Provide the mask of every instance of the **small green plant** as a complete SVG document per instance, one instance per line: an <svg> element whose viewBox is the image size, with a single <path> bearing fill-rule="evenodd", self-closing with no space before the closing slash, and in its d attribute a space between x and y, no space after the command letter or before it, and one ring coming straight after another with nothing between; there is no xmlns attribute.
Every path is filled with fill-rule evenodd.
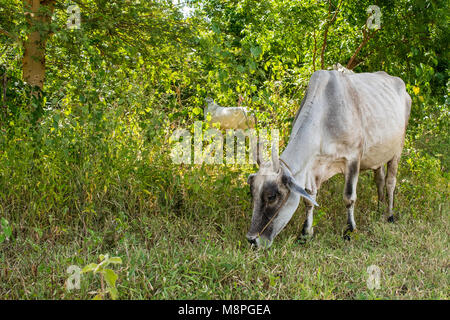
<svg viewBox="0 0 450 320"><path fill-rule="evenodd" d="M111 299L116 300L118 297L118 291L116 287L116 282L119 276L111 269L105 268L110 264L122 264L122 261L120 257L111 257L110 258L108 254L104 255L102 253L99 257L100 263L91 263L87 265L82 269L81 273L93 272L93 274L100 274L101 288L97 291L97 295L92 300L103 300L106 294L110 295ZM106 280L106 289L104 284Z"/></svg>
<svg viewBox="0 0 450 320"><path fill-rule="evenodd" d="M1 218L0 223L1 227L0 232L0 244L4 242L5 240L9 240L9 237L10 239L12 233L12 229L8 222L5 218Z"/></svg>

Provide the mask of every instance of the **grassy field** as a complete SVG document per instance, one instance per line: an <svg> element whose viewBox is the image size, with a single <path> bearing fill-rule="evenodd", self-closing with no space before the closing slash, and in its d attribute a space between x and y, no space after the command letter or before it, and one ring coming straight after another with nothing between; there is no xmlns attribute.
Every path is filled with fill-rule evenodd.
<svg viewBox="0 0 450 320"><path fill-rule="evenodd" d="M0 0L0 299L92 299L97 297L127 299L449 299L450 169L450 107L448 0L353 1L347 0L269 1L241 0L159 1L83 0L75 1ZM255 128L260 138L264 130L274 138L278 129L280 152L286 148L293 125L314 71L335 69L340 64L357 73L383 71L403 80L412 104L398 176L394 212L398 221L388 224L377 206L377 194L372 171L360 173L355 211L357 229L350 242L343 239L347 218L343 197L343 177L337 175L322 185L314 218L314 238L304 244L297 241L305 217L303 203L268 251L251 249L245 237L251 221L252 208L247 177L258 170L257 165L231 165L224 152L225 164L213 165L176 164L170 156L176 142L195 153L200 139L208 146L208 129L217 127L205 111L209 97L223 107L244 106L256 117ZM70 289L73 267L91 270L82 274L79 289ZM324 95L353 83L342 75L342 85L323 84ZM314 91L314 108L336 103ZM379 287L373 287L369 271L374 266L380 270ZM374 92L374 103L391 93ZM346 91L349 99L356 103L359 97ZM114 261L105 271L106 255ZM331 112L328 116L327 122L336 120ZM215 142L221 141L220 135L212 135ZM311 138L320 132L311 128ZM202 133L194 128L200 121Z"/></svg>
<svg viewBox="0 0 450 320"><path fill-rule="evenodd" d="M171 161L166 146L169 135L160 137L160 141L149 141L128 118L114 118L118 124L99 131L88 122L83 126L66 126L54 131L52 121L45 122L35 136L20 131L17 138L2 141L3 151L0 155L0 219L8 221L12 233L8 240L0 241L0 299L91 299L103 285L99 274L81 274L81 289L66 290L65 283L69 276L67 270L72 264L81 268L91 263L98 263L101 253L122 258L122 264L112 266L118 276L117 287L120 299L449 299L449 222L449 136L429 133L435 122L423 122L421 126L409 128L399 169L394 210L398 220L393 224L387 223L377 207L377 195L372 171L361 172L358 184L355 216L357 230L350 242L343 240L342 235L346 225L346 212L343 200L343 176L335 176L324 184L319 192L314 219L315 237L304 245L296 241L305 218L303 203L269 250L253 250L244 238L249 226L252 212L247 176L258 168L250 166L175 165ZM368 288L368 267L373 265L381 269L380 286L377 290ZM440 125L444 132L448 126L444 113ZM5 227L0 227L0 236L5 235Z"/></svg>
<svg viewBox="0 0 450 320"><path fill-rule="evenodd" d="M358 206L356 217L358 231L350 242L341 239L346 217L341 195L342 177L335 177L322 188L319 199L321 206L316 213L314 240L300 245L296 240L304 218L302 205L269 251L250 249L245 239L251 213L249 204L240 204L247 196L224 199L222 194L217 201L228 201L217 208L206 209L205 203L198 203L203 212L150 212L133 217L123 212L117 213L114 219L103 223L101 228L94 230L88 226L65 230L57 229L37 229L19 232L13 240L0 245L0 298L5 299L90 299L101 285L98 275L82 275L80 290L66 290L64 284L68 276L66 269L71 265L84 266L91 262L98 262L98 256L105 253L122 258L124 264L113 267L118 275L117 287L120 299L449 299L449 220L448 202L438 204L425 215L413 218L402 195L404 187L400 186L397 204L398 221L394 224L386 223L377 209L375 191L370 171L360 177ZM371 264L381 268L380 289L369 289L367 285L367 269ZM211 207L217 200L211 199Z"/></svg>

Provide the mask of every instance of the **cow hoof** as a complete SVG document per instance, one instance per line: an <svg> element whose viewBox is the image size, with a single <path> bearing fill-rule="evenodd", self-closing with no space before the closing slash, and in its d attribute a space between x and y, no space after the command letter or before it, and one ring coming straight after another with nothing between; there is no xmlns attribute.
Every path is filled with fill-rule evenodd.
<svg viewBox="0 0 450 320"><path fill-rule="evenodd" d="M307 233L303 234L303 232L298 239L297 241L301 244L304 244L312 239L314 234L313 234L312 230L311 233L305 234Z"/></svg>
<svg viewBox="0 0 450 320"><path fill-rule="evenodd" d="M387 220L389 223L394 223L396 219L395 219L393 215L392 215L388 217Z"/></svg>
<svg viewBox="0 0 450 320"><path fill-rule="evenodd" d="M301 235L298 239L299 240L297 240L299 244L305 244L310 241L312 241L310 240L314 237L312 236Z"/></svg>
<svg viewBox="0 0 450 320"><path fill-rule="evenodd" d="M344 233L343 238L344 240L349 241L350 241L356 230L356 229L352 228L354 227L348 226Z"/></svg>

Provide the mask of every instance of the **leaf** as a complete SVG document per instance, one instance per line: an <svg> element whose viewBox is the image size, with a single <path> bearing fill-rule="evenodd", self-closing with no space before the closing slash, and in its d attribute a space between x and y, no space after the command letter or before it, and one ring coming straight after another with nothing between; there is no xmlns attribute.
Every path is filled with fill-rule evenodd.
<svg viewBox="0 0 450 320"><path fill-rule="evenodd" d="M113 257L109 259L109 262L115 264L122 264L122 259L119 257Z"/></svg>
<svg viewBox="0 0 450 320"><path fill-rule="evenodd" d="M193 110L194 115L199 115L202 111L202 109L198 107L195 107Z"/></svg>
<svg viewBox="0 0 450 320"><path fill-rule="evenodd" d="M97 268L98 265L94 263L92 263L87 265L82 269L81 273L85 273L93 271Z"/></svg>
<svg viewBox="0 0 450 320"><path fill-rule="evenodd" d="M1 221L2 228L2 232L3 236L7 239L12 235L12 230L11 226L10 226L8 221L4 218L2 218Z"/></svg>
<svg viewBox="0 0 450 320"><path fill-rule="evenodd" d="M220 34L220 29L218 25L214 23L213 23L211 27L214 32L214 33L219 34Z"/></svg>
<svg viewBox="0 0 450 320"><path fill-rule="evenodd" d="M261 47L257 46L256 47L252 47L250 50L253 56L257 58L257 56L258 58L260 54L261 56L262 51Z"/></svg>
<svg viewBox="0 0 450 320"><path fill-rule="evenodd" d="M104 276L107 283L110 288L115 288L115 284L117 279L118 279L118 276L113 270L109 269L105 269L102 271Z"/></svg>
<svg viewBox="0 0 450 320"><path fill-rule="evenodd" d="M278 276L274 277L276 276L269 275L270 285L272 287L276 285L276 281L281 277Z"/></svg>
<svg viewBox="0 0 450 320"><path fill-rule="evenodd" d="M4 227L8 225L9 224L7 220L6 219L2 217L1 220L1 226Z"/></svg>
<svg viewBox="0 0 450 320"><path fill-rule="evenodd" d="M96 295L92 300L103 300L102 297L101 293L100 293Z"/></svg>
<svg viewBox="0 0 450 320"><path fill-rule="evenodd" d="M110 293L111 297L113 300L117 300L118 298L118 292L117 288L113 287L111 288L109 288L108 292Z"/></svg>

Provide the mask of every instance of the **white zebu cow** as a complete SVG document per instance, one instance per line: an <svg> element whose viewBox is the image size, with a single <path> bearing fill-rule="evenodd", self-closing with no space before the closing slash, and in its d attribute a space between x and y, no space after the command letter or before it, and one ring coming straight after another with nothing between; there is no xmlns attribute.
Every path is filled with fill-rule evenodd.
<svg viewBox="0 0 450 320"><path fill-rule="evenodd" d="M294 121L289 142L280 158L272 152L272 162L261 163L258 156L259 171L248 178L253 200L253 214L247 238L249 242L257 246L270 246L274 238L286 225L299 205L300 198L303 197L306 205L306 220L303 226L302 237L312 237L313 208L317 193L322 183L336 174L343 173L345 178L344 196L348 217L348 227L345 234L346 239L356 226L353 215L356 197L356 189L359 171L367 169L375 169L375 180L377 185L379 202L384 201L385 180L388 198L388 210L386 214L387 220L393 222L393 203L397 169L404 142L405 132L410 113L411 99L405 89L405 84L400 78L391 76L384 72L352 74L345 74L341 72L320 70L312 74L306 94ZM384 167L387 162L387 174L385 179Z"/></svg>
<svg viewBox="0 0 450 320"><path fill-rule="evenodd" d="M205 120L207 117L208 112L211 116L210 123L220 123L220 129L244 129L253 128L255 125L255 116L245 107L223 107L215 103L212 98L206 98L207 105L204 110Z"/></svg>

